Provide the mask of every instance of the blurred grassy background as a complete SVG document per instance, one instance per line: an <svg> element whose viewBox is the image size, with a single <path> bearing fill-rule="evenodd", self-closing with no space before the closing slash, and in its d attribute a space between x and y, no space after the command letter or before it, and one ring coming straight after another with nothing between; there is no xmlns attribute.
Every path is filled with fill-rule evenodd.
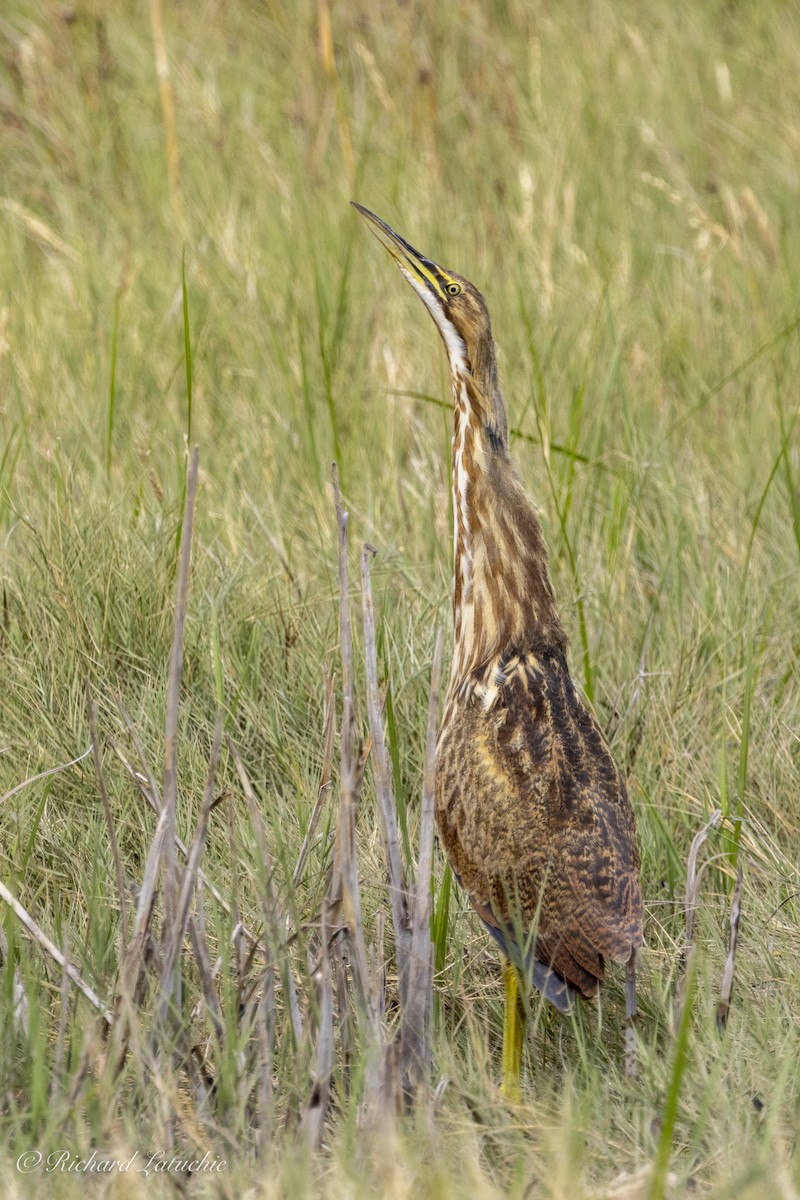
<svg viewBox="0 0 800 1200"><path fill-rule="evenodd" d="M397 1153L374 1163L343 1097L320 1169L293 1154L291 1128L309 1092L312 1048L280 1060L283 1114L271 1183L254 1163L243 1109L220 1136L240 1182L299 1196L315 1187L340 1194L598 1195L651 1160L670 1070L668 1016L678 968L686 855L693 834L716 806L727 816L705 879L694 1034L676 1127L675 1188L754 1196L797 1194L800 833L800 510L796 383L800 361L800 22L796 4L496 3L173 4L164 9L164 36L176 117L171 158L146 5L5 1L0 30L0 794L89 746L83 681L93 679L103 733L122 738L114 694L121 694L153 762L159 764L187 439L200 444L202 466L181 720L181 795L187 836L202 793L216 703L211 643L219 645L227 720L263 798L274 852L288 880L315 797L322 755L323 669L337 667L335 534L329 464L338 460L354 541L375 544L380 666L390 689L395 787L416 826L427 691L436 625L450 626L449 380L439 337L346 202L358 197L428 254L473 279L490 303L517 462L542 511L554 582L573 645L572 664L627 770L640 825L648 919L642 970L642 1078L632 1085L619 1072L619 979L582 1031L545 1015L529 1041L525 1116L512 1121L494 1103L502 995L493 952L459 898L441 908L437 1070L454 1080L434 1125L400 1131ZM104 996L114 987L119 931L111 861L91 759L21 791L0 807L0 875ZM0 1030L0 1127L11 1149L98 1137L91 1101L74 1110L49 1101L60 979L2 914L35 1016L22 1038L5 1003ZM712 1026L723 959L739 817L746 865L743 927L733 1017L724 1043ZM255 844L243 811L236 814L238 857L220 821L205 866L227 880L236 861L241 911L256 911ZM109 785L124 858L135 878L153 822L108 753ZM386 904L370 781L359 820L365 906ZM329 847L324 827L294 901L304 915L317 912ZM92 1015L72 1002L70 1065L76 1066ZM192 349L189 423L181 273L184 260ZM209 914L210 932L224 946L231 925Z"/></svg>

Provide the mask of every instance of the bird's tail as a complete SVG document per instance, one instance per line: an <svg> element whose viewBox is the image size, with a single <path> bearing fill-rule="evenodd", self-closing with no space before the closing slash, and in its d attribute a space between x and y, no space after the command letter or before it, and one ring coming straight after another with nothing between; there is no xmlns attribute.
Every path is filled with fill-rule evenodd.
<svg viewBox="0 0 800 1200"><path fill-rule="evenodd" d="M576 998L582 993L552 967L537 956L534 947L523 957L512 924L498 922L490 907L477 901L470 895L470 901L484 925L497 942L508 959L513 962L530 984L535 987L562 1013L569 1014L573 1011ZM459 885L463 886L460 877L455 873Z"/></svg>
<svg viewBox="0 0 800 1200"><path fill-rule="evenodd" d="M569 1014L573 1011L576 999L581 993L552 967L544 962L531 950L523 964L520 949L512 929L504 929L483 915L487 910L475 906L486 927L498 943L506 956L515 964L532 986L536 987L561 1013Z"/></svg>
<svg viewBox="0 0 800 1200"><path fill-rule="evenodd" d="M561 1013L568 1014L573 1011L576 998L579 994L576 989L552 968L542 962L537 958L533 957L529 960L527 972L533 984Z"/></svg>

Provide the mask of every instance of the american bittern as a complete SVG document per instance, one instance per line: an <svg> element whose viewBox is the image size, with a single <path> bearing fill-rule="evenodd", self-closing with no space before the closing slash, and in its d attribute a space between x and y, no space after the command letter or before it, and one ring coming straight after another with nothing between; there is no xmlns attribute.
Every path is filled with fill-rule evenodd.
<svg viewBox="0 0 800 1200"><path fill-rule="evenodd" d="M635 1011L635 958L642 941L642 905L635 821L624 783L599 726L573 685L566 659L567 638L557 613L540 523L510 457L506 413L499 385L490 319L484 298L467 279L425 258L372 212L355 205L427 307L444 341L453 377L454 653L436 757L436 814L440 835L455 872L480 917L505 953L506 1007L503 1052L504 1092L511 1098L518 1096L524 1014L518 993L519 977L534 984L562 1013L570 1010L575 996L592 997L600 990L607 958L627 963L628 1016Z"/></svg>

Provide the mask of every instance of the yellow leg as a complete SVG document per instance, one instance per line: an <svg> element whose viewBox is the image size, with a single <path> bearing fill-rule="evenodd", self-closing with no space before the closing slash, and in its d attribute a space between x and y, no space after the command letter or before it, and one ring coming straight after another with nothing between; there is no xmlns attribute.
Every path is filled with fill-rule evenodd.
<svg viewBox="0 0 800 1200"><path fill-rule="evenodd" d="M501 1094L504 1099L515 1104L520 1101L520 1081L522 1050L525 1019L524 1009L519 1001L519 986L517 972L510 960L504 962L505 1002L502 1063L503 1077L501 1087Z"/></svg>

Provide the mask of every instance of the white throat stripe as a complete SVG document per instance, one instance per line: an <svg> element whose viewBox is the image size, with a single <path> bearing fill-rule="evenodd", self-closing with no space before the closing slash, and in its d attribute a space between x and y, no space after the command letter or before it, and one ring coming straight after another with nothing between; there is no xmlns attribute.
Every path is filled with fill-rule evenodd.
<svg viewBox="0 0 800 1200"><path fill-rule="evenodd" d="M450 321L444 316L439 305L431 295L427 286L420 283L413 274L401 266L401 270L412 285L431 313L444 339L453 372L460 371L467 372L466 357L466 345Z"/></svg>

